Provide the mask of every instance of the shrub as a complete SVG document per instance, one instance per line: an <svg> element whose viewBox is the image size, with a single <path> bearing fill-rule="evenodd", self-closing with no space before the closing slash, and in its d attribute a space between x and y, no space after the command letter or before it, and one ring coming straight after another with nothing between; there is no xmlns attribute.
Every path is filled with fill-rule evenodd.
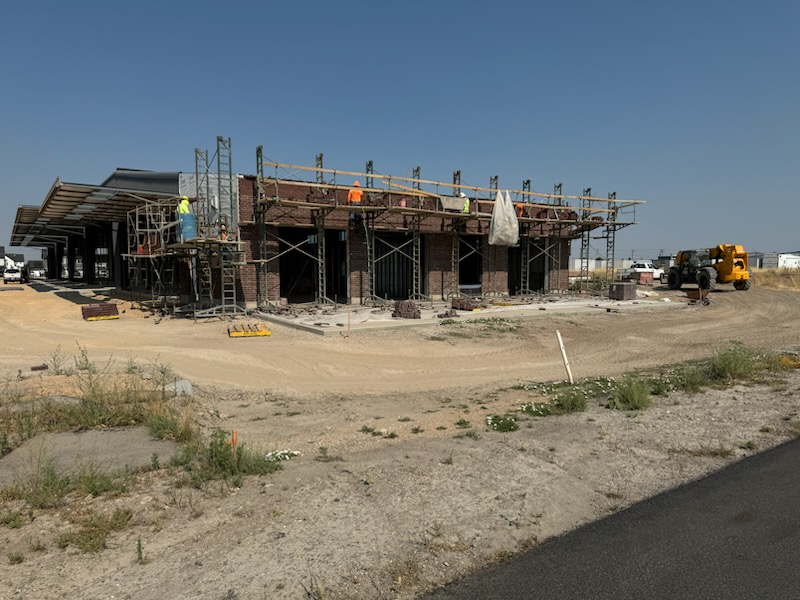
<svg viewBox="0 0 800 600"><path fill-rule="evenodd" d="M487 427L493 430L501 432L512 432L518 430L519 426L515 418L510 415L492 415L487 417Z"/></svg>
<svg viewBox="0 0 800 600"><path fill-rule="evenodd" d="M675 389L690 393L695 393L701 390L708 383L708 379L704 370L700 366L694 365L684 365L675 370L674 376L674 381Z"/></svg>
<svg viewBox="0 0 800 600"><path fill-rule="evenodd" d="M588 393L578 388L573 388L559 394L555 399L553 403L560 413L580 412L586 410L587 394Z"/></svg>
<svg viewBox="0 0 800 600"><path fill-rule="evenodd" d="M109 534L114 531L119 531L125 528L132 518L132 512L128 509L117 508L111 515L104 515L90 514L81 524L80 529L62 534L56 541L58 547L65 548L69 545L73 545L84 552L98 552L106 547L106 541Z"/></svg>
<svg viewBox="0 0 800 600"><path fill-rule="evenodd" d="M101 472L96 465L91 465L82 469L70 483L70 488L74 488L83 494L88 494L95 497L102 495L111 493L118 494L127 490L129 484L128 477L123 474L109 474Z"/></svg>
<svg viewBox="0 0 800 600"><path fill-rule="evenodd" d="M46 460L36 473L22 486L22 498L33 508L39 509L56 507L61 501L64 495L69 491L70 483L69 478L58 474L52 461Z"/></svg>
<svg viewBox="0 0 800 600"><path fill-rule="evenodd" d="M215 479L226 479L233 476L236 481L241 481L241 477L245 475L262 475L272 473L280 468L279 462L295 455L293 451L284 451L263 455L253 452L244 443L234 447L228 440L228 433L224 430L217 428L212 433L206 448L192 459L191 455L188 451L178 462L185 462L185 469L191 473L196 484Z"/></svg>
<svg viewBox="0 0 800 600"><path fill-rule="evenodd" d="M741 342L735 341L730 343L728 347L721 350L714 355L709 362L708 371L709 378L713 381L728 382L738 379L744 379L750 377L756 369L757 358L755 353Z"/></svg>
<svg viewBox="0 0 800 600"><path fill-rule="evenodd" d="M618 384L609 401L609 407L618 410L637 410L645 408L649 406L651 402L650 395L650 384L648 381L638 377L624 377Z"/></svg>

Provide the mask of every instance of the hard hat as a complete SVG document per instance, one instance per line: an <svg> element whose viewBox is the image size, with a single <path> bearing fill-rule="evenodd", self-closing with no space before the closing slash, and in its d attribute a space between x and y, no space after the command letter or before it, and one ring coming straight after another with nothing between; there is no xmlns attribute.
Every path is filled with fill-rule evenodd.
<svg viewBox="0 0 800 600"><path fill-rule="evenodd" d="M460 192L458 197L465 198L467 197L465 193L464 192Z"/></svg>
<svg viewBox="0 0 800 600"><path fill-rule="evenodd" d="M360 185L359 181L354 181L353 186L356 187L360 186Z"/></svg>
<svg viewBox="0 0 800 600"><path fill-rule="evenodd" d="M188 196L185 196L185 195L181 197L181 200L184 201L189 201L189 200Z"/></svg>

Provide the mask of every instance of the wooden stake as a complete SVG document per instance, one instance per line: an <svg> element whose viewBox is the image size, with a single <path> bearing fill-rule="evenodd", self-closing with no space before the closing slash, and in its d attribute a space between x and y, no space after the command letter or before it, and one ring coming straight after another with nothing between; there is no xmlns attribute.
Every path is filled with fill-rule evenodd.
<svg viewBox="0 0 800 600"><path fill-rule="evenodd" d="M568 376L569 382L571 385L574 384L574 380L569 363L563 342L560 332L557 329L556 333L559 344L562 357Z"/></svg>

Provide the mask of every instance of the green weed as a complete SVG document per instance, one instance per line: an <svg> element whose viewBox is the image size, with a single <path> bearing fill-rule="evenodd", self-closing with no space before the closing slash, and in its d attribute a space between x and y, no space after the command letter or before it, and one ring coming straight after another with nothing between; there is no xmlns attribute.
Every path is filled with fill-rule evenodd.
<svg viewBox="0 0 800 600"><path fill-rule="evenodd" d="M26 522L22 514L18 511L5 510L7 511L0 513L0 525L3 525L11 529L21 528Z"/></svg>
<svg viewBox="0 0 800 600"><path fill-rule="evenodd" d="M48 459L44 459L37 470L28 480L18 487L19 495L33 509L43 509L57 507L62 501L64 496L70 489L70 482L68 477L58 474L52 461Z"/></svg>
<svg viewBox="0 0 800 600"><path fill-rule="evenodd" d="M234 447L226 431L218 428L212 431L209 441L205 447L195 444L187 446L176 458L172 464L181 464L190 477L193 485L198 488L208 481L222 479L231 481L236 487L240 487L245 475L265 475L280 469L280 462L298 454L291 451L281 451L263 454L252 451L246 444L240 443Z"/></svg>
<svg viewBox="0 0 800 600"><path fill-rule="evenodd" d="M120 474L110 474L102 472L94 465L90 465L81 469L77 475L69 481L69 486L70 490L75 490L85 495L90 495L95 497L108 494L119 494L124 492L129 488L130 480L130 476L124 473Z"/></svg>
<svg viewBox="0 0 800 600"><path fill-rule="evenodd" d="M56 348L45 361L50 371L55 375L66 375L70 373L70 371L67 366L69 358L62 350L60 344Z"/></svg>
<svg viewBox="0 0 800 600"><path fill-rule="evenodd" d="M755 372L757 364L757 354L741 342L733 341L725 348L717 352L710 360L708 366L708 374L711 381L728 383L738 379L747 379Z"/></svg>
<svg viewBox="0 0 800 600"><path fill-rule="evenodd" d="M71 545L86 553L97 552L105 548L108 536L113 532L122 530L128 525L132 518L133 514L129 509L118 508L110 515L104 515L93 513L86 517L80 522L80 526L77 530L61 534L57 539L57 545L62 548Z"/></svg>
<svg viewBox="0 0 800 600"><path fill-rule="evenodd" d="M618 410L640 410L649 407L651 403L650 394L651 387L649 382L645 379L633 376L623 378L618 384L609 401L609 407Z"/></svg>
<svg viewBox="0 0 800 600"><path fill-rule="evenodd" d="M326 447L318 447L318 454L315 458L316 461L322 462L326 462L343 461L343 458L341 456L331 455L329 453L329 449Z"/></svg>
<svg viewBox="0 0 800 600"><path fill-rule="evenodd" d="M510 415L489 415L486 419L487 428L500 432L512 432L518 430L519 426L514 416Z"/></svg>

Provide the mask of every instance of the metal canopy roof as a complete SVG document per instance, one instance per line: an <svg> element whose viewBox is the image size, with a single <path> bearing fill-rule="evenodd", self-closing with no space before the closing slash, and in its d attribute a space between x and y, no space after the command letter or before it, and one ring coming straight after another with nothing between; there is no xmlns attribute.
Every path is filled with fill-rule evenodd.
<svg viewBox="0 0 800 600"><path fill-rule="evenodd" d="M25 205L18 207L10 242L11 246L50 246L57 242L63 242L68 235L81 234L85 227L102 222L126 222L128 212L147 202L167 199L178 195L178 173L160 173L117 169L102 185L71 183L63 182L57 178L40 207ZM136 187L120 187L124 184L136 184Z"/></svg>

